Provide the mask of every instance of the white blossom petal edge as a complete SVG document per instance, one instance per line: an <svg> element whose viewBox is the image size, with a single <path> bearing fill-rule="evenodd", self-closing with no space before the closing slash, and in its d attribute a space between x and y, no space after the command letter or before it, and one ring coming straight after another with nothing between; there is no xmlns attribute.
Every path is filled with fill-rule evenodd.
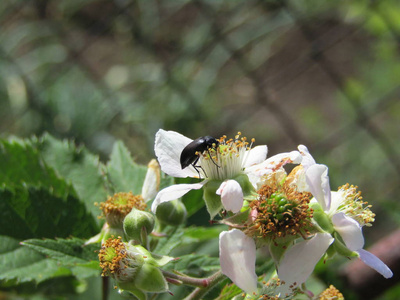
<svg viewBox="0 0 400 300"><path fill-rule="evenodd" d="M363 249L362 249L355 251L359 254L359 258L367 265L375 270L379 273L385 278L387 279L392 277L393 275L392 271L391 271L387 265L383 263L380 259L371 253Z"/></svg>
<svg viewBox="0 0 400 300"><path fill-rule="evenodd" d="M262 162L267 159L266 158L268 153L268 147L265 145L261 145L253 148L249 151L248 150L247 156L243 165L244 168L250 167L251 166Z"/></svg>
<svg viewBox="0 0 400 300"><path fill-rule="evenodd" d="M222 273L229 277L239 288L250 294L257 291L257 276L255 272L256 248L253 239L247 236L241 231L237 229L234 229L230 231L224 231L220 233L219 239L220 261Z"/></svg>
<svg viewBox="0 0 400 300"><path fill-rule="evenodd" d="M234 213L236 213L240 211L243 205L243 193L242 189L240 185L237 181L233 180L225 180L220 186L216 192L216 194L221 196L221 201L225 209Z"/></svg>
<svg viewBox="0 0 400 300"><path fill-rule="evenodd" d="M316 264L321 258L328 248L333 243L334 239L329 233L319 233L310 239L302 241L289 248L284 255L278 267L278 275L281 280L285 281L285 286L287 287L295 283L298 286L306 281L313 271Z"/></svg>
<svg viewBox="0 0 400 300"><path fill-rule="evenodd" d="M157 207L157 206L161 204L162 203L174 200L180 198L191 190L194 190L201 189L207 181L207 180L201 181L203 182L192 184L179 184L170 186L160 191L157 195L155 199L152 204L151 210L155 215Z"/></svg>
<svg viewBox="0 0 400 300"><path fill-rule="evenodd" d="M191 166L184 169L181 168L180 160L180 156L182 151L192 140L177 132L173 131L166 131L161 129L156 133L155 142L155 153L159 162L162 171L167 174L173 177L178 177L182 178L189 177L198 177L198 174L195 169Z"/></svg>

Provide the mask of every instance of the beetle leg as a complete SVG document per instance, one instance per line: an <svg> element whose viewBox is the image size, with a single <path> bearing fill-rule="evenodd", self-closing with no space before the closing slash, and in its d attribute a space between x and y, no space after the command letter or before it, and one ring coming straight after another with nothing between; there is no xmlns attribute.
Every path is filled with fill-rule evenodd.
<svg viewBox="0 0 400 300"><path fill-rule="evenodd" d="M212 157L210 152L208 148L207 151L209 155L210 158L215 165L219 168L221 167L216 163Z"/></svg>

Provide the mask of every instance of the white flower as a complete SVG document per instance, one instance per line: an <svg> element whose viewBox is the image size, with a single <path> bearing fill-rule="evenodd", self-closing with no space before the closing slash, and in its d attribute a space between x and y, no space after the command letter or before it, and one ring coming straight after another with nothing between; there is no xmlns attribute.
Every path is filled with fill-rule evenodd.
<svg viewBox="0 0 400 300"><path fill-rule="evenodd" d="M229 277L238 287L250 294L257 291L257 276L255 272L256 250L256 246L252 238L247 236L241 231L237 229L233 229L233 230L221 232L219 238L220 259L221 269L222 273Z"/></svg>
<svg viewBox="0 0 400 300"><path fill-rule="evenodd" d="M310 160L311 162L305 171L307 187L314 197L311 202L318 203L323 210L322 214L323 219L328 221L326 226L320 224L322 232L316 234L310 239L299 242L287 250L279 263L278 270L279 277L289 285L295 283L299 285L305 282L314 269L315 265L324 254L332 243L343 244L339 241L335 241L335 235L339 234L348 250L348 253L356 253L361 260L387 278L393 277L392 271L378 258L367 251L362 249L364 245L364 238L362 232L362 226L369 225L373 221L374 214L364 204L361 200L360 193L356 193L356 187L347 185L340 188L338 192L331 192L329 184L328 169L326 166L314 163ZM302 151L309 155L308 150L303 148ZM314 218L316 218L318 213L314 211Z"/></svg>
<svg viewBox="0 0 400 300"><path fill-rule="evenodd" d="M182 151L192 140L174 131L166 131L161 129L156 133L155 146L155 153L161 166L161 170L170 176L183 178L187 177L198 178L199 174L206 179L198 183L190 184L181 184L173 185L162 190L158 193L152 205L152 211L155 212L158 205L181 197L191 190L196 189L200 189L210 180L218 180L222 181L233 178L241 174L245 174L248 167L265 160L267 153L267 146L257 146L250 150L251 146L247 143L245 138L239 138L239 134L234 140L226 140L226 137L221 138L219 143L218 149L199 154L199 159L196 164L197 170L191 165L183 169L181 168L180 159ZM227 185L224 181L219 189L223 198L228 199L223 195L230 195L231 199L229 202L234 202L224 207L228 210L234 209L236 211L238 206L242 207L243 201L243 191L230 181Z"/></svg>

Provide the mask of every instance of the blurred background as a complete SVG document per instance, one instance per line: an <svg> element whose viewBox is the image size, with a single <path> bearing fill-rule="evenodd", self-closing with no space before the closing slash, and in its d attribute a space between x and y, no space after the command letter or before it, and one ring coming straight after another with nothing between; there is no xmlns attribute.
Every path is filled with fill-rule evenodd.
<svg viewBox="0 0 400 300"><path fill-rule="evenodd" d="M186 0L163 1L149 0L1 0L0 8L0 135L26 137L48 132L58 138L74 139L77 144L84 144L103 159L107 158L115 141L122 139L138 162L146 164L154 155L153 146L155 133L160 128L177 131L193 139L203 135L232 136L239 130L249 138L256 137L256 144L268 144L270 155L295 149L298 144L305 144L318 162L329 165L332 190L348 182L359 186L365 200L372 204L377 217L374 226L364 231L368 247L395 231L400 222L400 142L400 2L396 0L371 1L285 0L236 1ZM380 299L399 299L396 285ZM384 247L391 255L400 256L400 250L391 246ZM323 270L321 275L329 281L329 271ZM389 285L393 285L400 278L396 275Z"/></svg>

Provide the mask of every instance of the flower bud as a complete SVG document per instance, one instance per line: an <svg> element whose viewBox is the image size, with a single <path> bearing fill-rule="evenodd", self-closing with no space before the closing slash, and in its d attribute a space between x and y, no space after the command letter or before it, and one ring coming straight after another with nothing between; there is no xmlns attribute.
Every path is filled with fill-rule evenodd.
<svg viewBox="0 0 400 300"><path fill-rule="evenodd" d="M154 227L155 222L155 218L151 213L143 211L133 208L131 212L124 218L123 226L125 233L128 238L142 243L144 241L148 234L152 232Z"/></svg>
<svg viewBox="0 0 400 300"><path fill-rule="evenodd" d="M177 226L185 222L186 217L187 215L186 207L185 206L179 199L167 202L161 204L157 207L156 216L159 221L167 225Z"/></svg>
<svg viewBox="0 0 400 300"><path fill-rule="evenodd" d="M143 210L146 208L146 204L143 199L141 195L134 195L130 192L128 193L124 193L115 193L112 197L108 197L107 201L100 203L100 207L107 222L111 228L117 228L122 229L122 223L126 215L134 208L141 210Z"/></svg>
<svg viewBox="0 0 400 300"><path fill-rule="evenodd" d="M134 282L136 287L141 290L147 292L156 293L160 293L168 291L168 286L167 282L159 268L156 267L150 264L144 264L137 274Z"/></svg>

